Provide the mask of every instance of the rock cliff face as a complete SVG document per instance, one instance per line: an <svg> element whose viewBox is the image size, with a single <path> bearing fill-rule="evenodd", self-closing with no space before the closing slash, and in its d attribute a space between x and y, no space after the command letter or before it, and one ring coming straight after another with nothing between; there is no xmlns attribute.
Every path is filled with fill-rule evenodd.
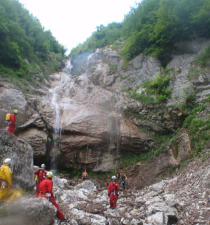
<svg viewBox="0 0 210 225"><path fill-rule="evenodd" d="M0 114L3 119L9 109L16 108L20 110L20 115L17 119L18 125L17 133L19 137L30 143L34 150L35 164L45 162L49 166L53 164L63 168L73 167L82 170L86 167L90 171L104 171L115 170L121 166L120 159L124 154L131 153L141 154L149 151L160 144L147 131L157 134L169 134L175 132L182 127L186 115L176 106L183 102L186 94L185 89L189 88L197 90L196 102L202 102L207 97L210 89L209 84L210 75L207 73L201 74L197 77L190 78L189 73L197 54L203 51L210 44L209 40L199 39L190 42L183 43L184 47L178 46L168 67L173 67L172 78L170 82L172 93L166 104L152 105L144 105L139 101L132 99L123 89L134 89L146 80L151 80L164 71L157 59L140 55L130 62L126 70L123 66L123 61L116 51L109 49L98 49L90 54L79 55L72 58L71 62L66 62L66 67L62 72L49 76L49 87L44 86L34 90L34 94L23 94L20 89L6 82L1 82L0 87L1 98L0 103L2 107ZM181 143L186 141L186 131L179 136L180 142L169 146L167 154L172 156L166 166L177 165L188 156L193 149L184 149ZM143 89L139 88L136 92L140 93ZM2 119L1 128L5 127ZM177 152L181 152L181 155L176 156Z"/></svg>

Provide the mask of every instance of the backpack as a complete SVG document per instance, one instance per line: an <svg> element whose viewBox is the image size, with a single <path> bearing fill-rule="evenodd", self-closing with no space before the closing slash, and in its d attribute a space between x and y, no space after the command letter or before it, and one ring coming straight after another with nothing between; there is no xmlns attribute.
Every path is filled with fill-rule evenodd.
<svg viewBox="0 0 210 225"><path fill-rule="evenodd" d="M10 122L10 119L11 115L12 114L8 113L6 115L6 122Z"/></svg>

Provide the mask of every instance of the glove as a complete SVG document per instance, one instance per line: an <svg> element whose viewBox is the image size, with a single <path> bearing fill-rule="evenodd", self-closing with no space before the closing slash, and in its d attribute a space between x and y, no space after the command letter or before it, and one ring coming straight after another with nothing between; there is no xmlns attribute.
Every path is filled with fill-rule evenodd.
<svg viewBox="0 0 210 225"><path fill-rule="evenodd" d="M107 195L110 196L110 194Z"/></svg>

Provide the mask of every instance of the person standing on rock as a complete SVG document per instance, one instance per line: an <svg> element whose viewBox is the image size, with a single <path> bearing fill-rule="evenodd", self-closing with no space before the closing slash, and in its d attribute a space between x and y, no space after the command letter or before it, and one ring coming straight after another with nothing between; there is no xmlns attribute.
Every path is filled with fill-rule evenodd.
<svg viewBox="0 0 210 225"><path fill-rule="evenodd" d="M116 176L112 176L112 180L109 185L108 190L108 195L110 199L110 208L116 208L117 199L119 194L118 191L119 186L117 182L116 181Z"/></svg>
<svg viewBox="0 0 210 225"><path fill-rule="evenodd" d="M18 110L15 109L13 114L10 115L10 118L9 127L7 131L13 134L14 134L15 130L16 122L16 117L18 113Z"/></svg>
<svg viewBox="0 0 210 225"><path fill-rule="evenodd" d="M85 169L85 172L82 173L82 181L85 181L86 180L88 175Z"/></svg>
<svg viewBox="0 0 210 225"><path fill-rule="evenodd" d="M122 181L122 186L125 191L125 184L127 180L127 176L124 174L123 173L121 177Z"/></svg>
<svg viewBox="0 0 210 225"><path fill-rule="evenodd" d="M12 160L10 158L6 158L3 162L3 164L0 168L0 201L5 201L6 204L10 203L13 200L18 198L22 196L22 194L21 190L17 189L11 189L12 181L12 172L10 168Z"/></svg>
<svg viewBox="0 0 210 225"><path fill-rule="evenodd" d="M40 182L44 180L46 178L47 174L45 170L45 164L42 164L41 167L42 168L38 170L33 173L37 176L36 182L36 186L35 197L39 197L39 188Z"/></svg>
<svg viewBox="0 0 210 225"><path fill-rule="evenodd" d="M53 188L53 182L52 180L53 174L52 172L48 172L47 174L47 178L43 181L40 184L39 188L40 192L39 191L39 196L47 199L57 208L57 216L59 220L60 218L61 222L64 222L68 220L66 219L65 219L63 214L62 213L59 209L59 205L56 202L54 198L53 191L52 192Z"/></svg>

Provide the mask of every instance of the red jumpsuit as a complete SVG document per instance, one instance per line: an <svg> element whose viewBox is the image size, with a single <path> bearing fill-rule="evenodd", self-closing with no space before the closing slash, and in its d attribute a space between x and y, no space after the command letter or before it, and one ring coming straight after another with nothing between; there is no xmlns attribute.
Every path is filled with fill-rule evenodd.
<svg viewBox="0 0 210 225"><path fill-rule="evenodd" d="M10 120L9 127L7 131L13 134L14 134L15 130L16 121L16 117L15 114L11 114L10 116Z"/></svg>
<svg viewBox="0 0 210 225"><path fill-rule="evenodd" d="M117 182L112 182L114 181L110 182L108 189L108 194L110 198L110 207L112 208L116 208L117 197L118 195L118 190L119 186Z"/></svg>
<svg viewBox="0 0 210 225"><path fill-rule="evenodd" d="M46 172L40 169L41 170L37 170L37 171L33 173L36 175L38 175L37 184L36 188L35 197L39 197L39 191L40 193L39 188L40 182L44 180L47 174Z"/></svg>
<svg viewBox="0 0 210 225"><path fill-rule="evenodd" d="M49 193L51 194L51 198L50 196L49 200L57 209L57 216L59 220L64 219L64 216L59 209L59 205L56 202L54 198L52 190L53 188L53 183L51 179L50 178L46 178L45 180L40 183L39 189L42 194L45 193Z"/></svg>

